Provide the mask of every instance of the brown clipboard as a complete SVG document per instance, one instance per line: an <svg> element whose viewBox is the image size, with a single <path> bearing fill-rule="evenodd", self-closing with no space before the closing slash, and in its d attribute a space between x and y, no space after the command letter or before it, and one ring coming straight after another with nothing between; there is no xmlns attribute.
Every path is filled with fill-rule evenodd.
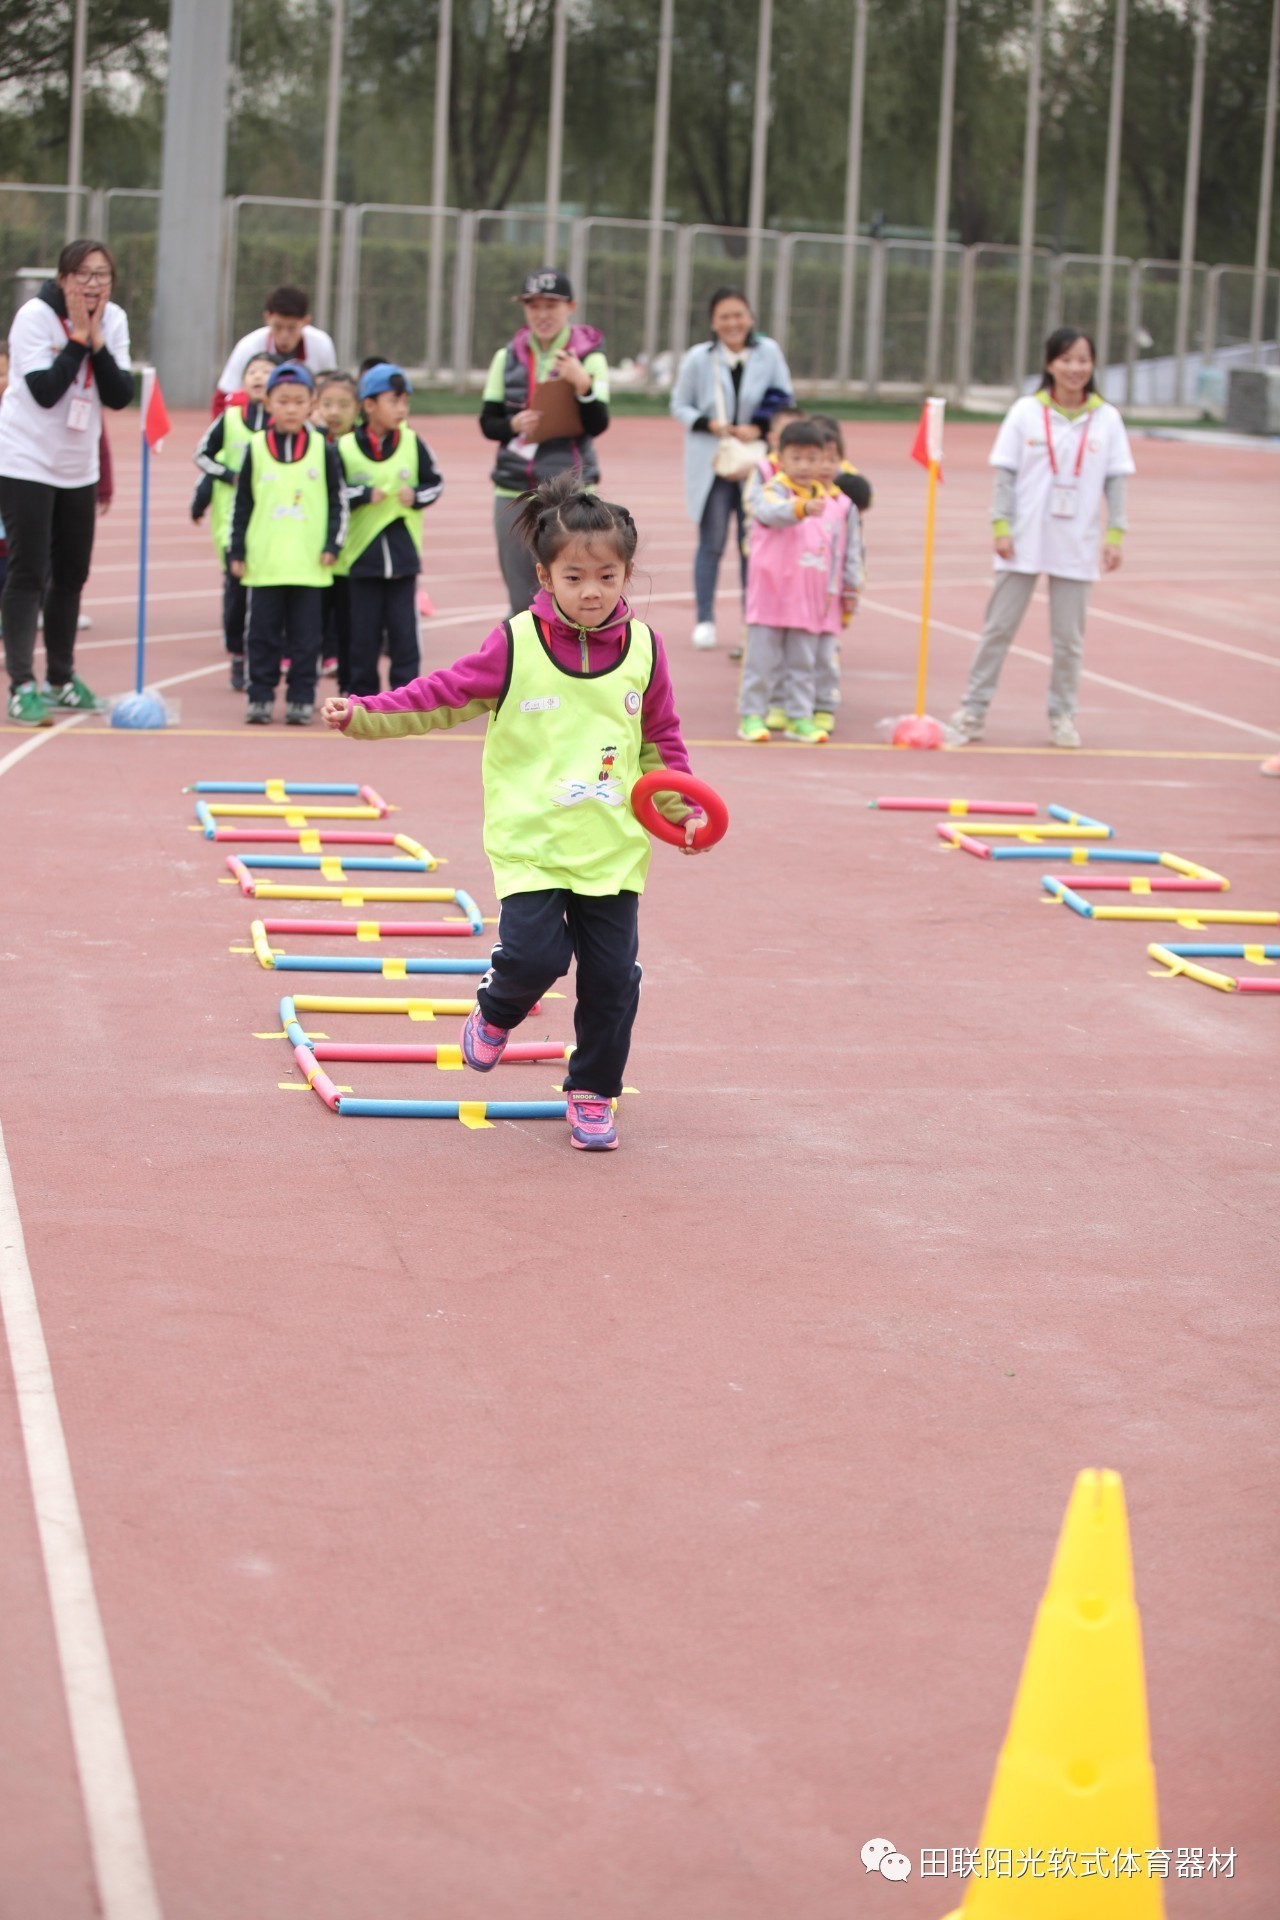
<svg viewBox="0 0 1280 1920"><path fill-rule="evenodd" d="M528 406L542 415L536 430L526 430L522 437L529 442L538 443L556 439L581 437L584 431L577 395L568 380L558 377L534 384Z"/></svg>

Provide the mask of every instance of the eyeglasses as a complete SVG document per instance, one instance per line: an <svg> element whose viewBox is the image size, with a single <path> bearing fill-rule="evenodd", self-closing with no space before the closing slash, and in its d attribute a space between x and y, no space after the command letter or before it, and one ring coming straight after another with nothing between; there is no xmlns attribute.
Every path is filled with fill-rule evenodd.
<svg viewBox="0 0 1280 1920"><path fill-rule="evenodd" d="M74 273L72 277L77 285L82 286L111 283L113 276L109 268L97 269L79 270Z"/></svg>

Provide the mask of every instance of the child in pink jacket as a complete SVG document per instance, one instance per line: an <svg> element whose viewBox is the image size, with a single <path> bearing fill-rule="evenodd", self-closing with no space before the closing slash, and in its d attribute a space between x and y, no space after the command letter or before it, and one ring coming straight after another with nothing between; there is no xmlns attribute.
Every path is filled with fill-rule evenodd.
<svg viewBox="0 0 1280 1920"><path fill-rule="evenodd" d="M747 644L740 690L740 738L757 743L769 740L765 717L772 689L780 687L788 737L819 745L828 735L813 720L815 672L820 636L837 632L856 601L862 575L861 544L857 514L846 495L826 489L820 478L826 435L815 422L802 418L785 426L779 440L777 473L770 478L762 468L749 481L747 507L750 523L747 598Z"/></svg>

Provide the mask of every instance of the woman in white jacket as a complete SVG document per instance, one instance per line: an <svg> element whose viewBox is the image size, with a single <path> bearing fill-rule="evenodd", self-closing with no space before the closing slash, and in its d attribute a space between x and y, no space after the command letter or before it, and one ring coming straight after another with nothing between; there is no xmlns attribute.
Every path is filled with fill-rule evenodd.
<svg viewBox="0 0 1280 1920"><path fill-rule="evenodd" d="M744 524L741 480L721 477L714 468L718 449L727 438L761 446L774 411L791 401L791 374L780 346L755 330L753 315L743 293L725 286L712 294L710 305L711 339L690 349L681 362L670 405L671 414L685 427L685 484L687 512L700 531L694 566L696 621L692 636L695 647L712 649L716 644L714 608L719 569L730 522L736 520L744 588L747 562L742 546Z"/></svg>
<svg viewBox="0 0 1280 1920"><path fill-rule="evenodd" d="M954 738L965 743L982 739L986 716L1006 656L1042 572L1048 575L1052 660L1048 699L1050 741L1056 747L1075 748L1081 744L1075 720L1090 585L1098 578L1101 510L1104 497L1108 519L1101 564L1108 573L1119 566L1126 522L1125 480L1135 469L1121 415L1095 391L1093 340L1079 329L1063 327L1046 341L1043 379L1036 393L1017 400L1001 426L988 463L996 470L992 518L997 576L963 701L950 723Z"/></svg>
<svg viewBox="0 0 1280 1920"><path fill-rule="evenodd" d="M0 609L10 689L8 718L24 726L50 725L55 711L92 709L95 697L74 672L74 648L82 588L88 575L96 523L102 410L127 408L133 395L128 326L124 311L110 300L116 269L105 245L83 238L63 247L56 276L18 310L9 335L10 379L0 404L0 510L9 546L9 570ZM37 620L43 606L47 677L42 689L33 678Z"/></svg>

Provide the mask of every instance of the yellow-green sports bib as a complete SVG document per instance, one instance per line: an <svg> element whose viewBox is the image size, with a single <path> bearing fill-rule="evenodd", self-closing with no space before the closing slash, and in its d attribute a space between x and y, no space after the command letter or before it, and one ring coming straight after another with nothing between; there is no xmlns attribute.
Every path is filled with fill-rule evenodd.
<svg viewBox="0 0 1280 1920"><path fill-rule="evenodd" d="M254 435L245 422L242 409L237 406L226 411L223 416L223 436L220 458L223 466L238 475L247 456L249 445ZM210 518L212 538L220 559L224 559L230 538L236 488L234 483L215 481L212 494Z"/></svg>
<svg viewBox="0 0 1280 1920"><path fill-rule="evenodd" d="M356 507L351 513L348 534L334 573L344 576L375 538L397 520L404 520L420 556L423 542L423 509L406 508L397 496L403 486L418 487L418 443L415 435L403 426L398 431L398 445L384 461L375 461L360 448L354 431L342 437L337 447L348 483L382 490L386 496L381 502Z"/></svg>
<svg viewBox="0 0 1280 1920"><path fill-rule="evenodd" d="M279 585L329 587L332 573L320 564L328 529L329 501L325 467L325 441L314 429L308 428L308 444L303 458L285 464L272 457L265 432L254 436L250 443L253 483L253 505L246 537L246 584L250 587Z"/></svg>
<svg viewBox="0 0 1280 1920"><path fill-rule="evenodd" d="M640 772L643 700L654 669L654 640L649 627L633 619L620 657L612 667L592 673L570 672L555 661L532 613L526 610L508 621L511 666L507 690L490 719L484 748L485 843L498 896L559 887L593 897L643 889L651 852L649 835L633 815L628 796Z"/></svg>

